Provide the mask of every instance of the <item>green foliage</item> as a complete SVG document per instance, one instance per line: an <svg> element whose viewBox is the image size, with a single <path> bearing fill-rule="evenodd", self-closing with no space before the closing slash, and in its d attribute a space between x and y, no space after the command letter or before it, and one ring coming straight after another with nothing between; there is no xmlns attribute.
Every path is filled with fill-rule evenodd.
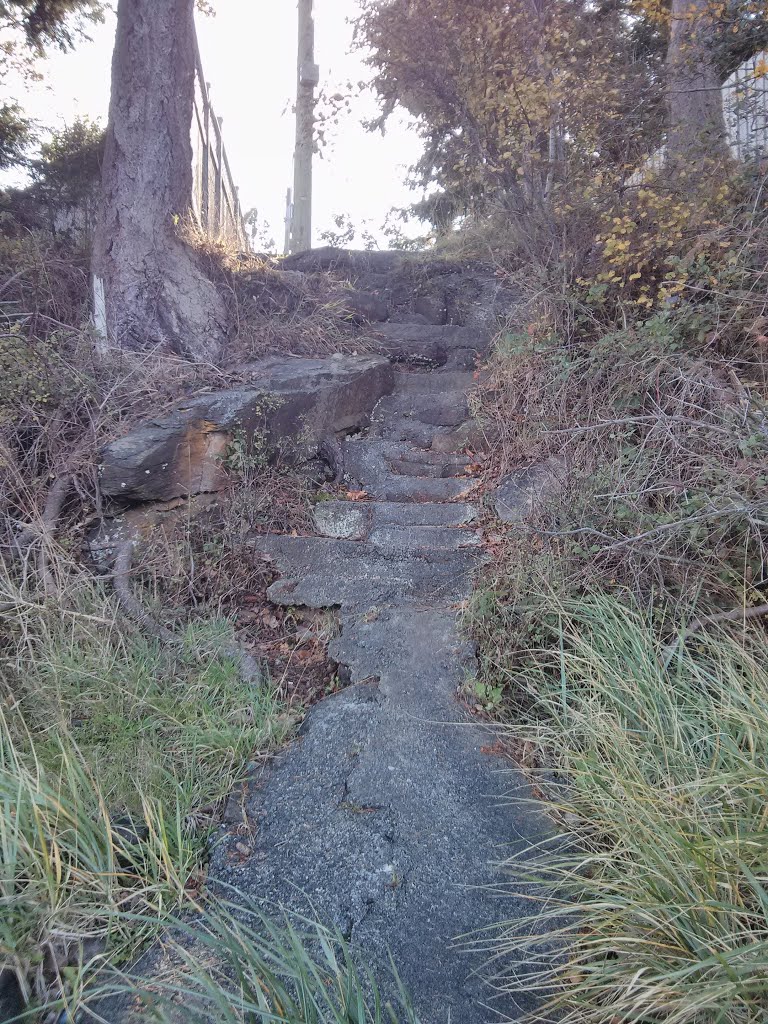
<svg viewBox="0 0 768 1024"><path fill-rule="evenodd" d="M735 635L701 630L689 639L670 622L654 625L636 603L596 594L578 601L557 602L544 593L551 606L540 649L530 649L525 674L530 703L514 733L527 739L538 758L537 784L544 788L568 837L520 854L507 863L514 890L524 889L539 908L531 917L512 923L490 945L502 962L500 982L512 989L529 988L550 993L550 1019L583 1024L665 1021L674 1024L744 1024L763 1020L768 999L768 903L763 883L768 865L765 801L768 784L768 683L761 635L745 629ZM548 944L558 951L554 958L542 952Z"/></svg>
<svg viewBox="0 0 768 1024"><path fill-rule="evenodd" d="M504 693L504 688L503 684L492 685L488 683L477 680L473 680L469 688L471 696L475 698L480 709L490 712L498 708L501 704Z"/></svg>
<svg viewBox="0 0 768 1024"><path fill-rule="evenodd" d="M243 682L231 657L221 652L231 637L231 624L222 619L188 624L178 650L126 630L112 600L83 577L71 584L70 609L65 616L28 603L9 577L2 581L3 606L14 609L4 615L8 644L3 656L5 696L17 710L15 742L22 753L28 740L38 763L51 769L57 766L62 736L70 739L91 767L100 792L112 810L140 811L144 799L158 800L167 811L187 816L212 805L232 787L252 751L271 748L282 740L291 724L266 676L259 687Z"/></svg>
<svg viewBox="0 0 768 1024"><path fill-rule="evenodd" d="M495 524L488 539L494 555L473 597L469 621L479 645L479 683L503 691L496 712L524 744L525 765L561 831L557 840L510 861L511 887L534 900L530 916L487 945L496 981L509 988L551 992L549 1019L582 1024L653 1024L739 1024L762 1021L768 1001L768 919L762 883L768 859L763 823L768 722L764 710L768 680L760 656L762 633L746 624L762 610L768 557L765 318L762 291L766 261L764 183L755 167L686 184L662 176L643 183L621 201L603 206L597 192L585 223L597 227L591 245L509 277L532 296L502 330L480 404L497 444L492 456L497 471L556 455L567 468L566 486L513 529ZM733 623L733 633L718 632L717 622Z"/></svg>
<svg viewBox="0 0 768 1024"><path fill-rule="evenodd" d="M223 463L230 472L244 479L251 479L253 475L266 470L274 453L266 433L257 430L248 432L239 427L234 430L223 456ZM265 412L273 403L268 396L264 396Z"/></svg>
<svg viewBox="0 0 768 1024"><path fill-rule="evenodd" d="M99 964L103 950L123 954L150 931L119 920L115 912L125 903L144 903L158 913L179 902L195 864L191 841L173 812L169 818L159 803L146 799L141 806L142 841L138 845L127 818L120 831L99 790L91 769L67 734L59 734L55 767L46 767L30 754L34 747L21 751L17 745L18 727L0 718L0 902L0 969L14 972L25 1002L51 1009L77 997L83 970Z"/></svg>
<svg viewBox="0 0 768 1024"><path fill-rule="evenodd" d="M71 49L78 37L83 34L88 23L102 21L105 5L101 0L0 0L0 28L12 38L14 33L22 34L25 44L42 57L47 47L54 46L63 50ZM13 55L13 40L9 44ZM10 52L6 48L6 57Z"/></svg>
<svg viewBox="0 0 768 1024"><path fill-rule="evenodd" d="M5 102L0 107L0 170L23 163L26 151L32 140L32 126L30 121L24 117L18 104Z"/></svg>
<svg viewBox="0 0 768 1024"><path fill-rule="evenodd" d="M48 1004L65 995L75 999L80 975L65 979L45 965L64 935L76 958L90 960L91 940L96 939L96 968L105 952L112 962L130 953L170 910L186 903L188 888L201 867L208 832L216 822L216 804L241 780L253 755L273 749L284 740L293 723L266 674L259 683L245 683L224 647L231 639L231 624L223 620L191 623L177 648L170 648L128 629L116 605L84 571L70 573L67 593L60 592L57 604L46 606L7 572L0 577L3 641L0 663L3 706L13 711L0 719L0 968L14 969L28 997ZM149 917L141 923L120 912L140 908Z"/></svg>
<svg viewBox="0 0 768 1024"><path fill-rule="evenodd" d="M52 208L93 206L99 188L104 144L104 130L97 124L81 117L58 132L53 132L49 139L41 145L39 157L31 161L30 168L34 196Z"/></svg>
<svg viewBox="0 0 768 1024"><path fill-rule="evenodd" d="M440 187L440 208L434 209L436 224L487 206L489 201L498 199L517 214L548 201L557 184L564 184L566 155L568 179L588 178L594 171L595 154L615 165L641 153L658 131L658 58L650 51L639 55L623 5L512 5L499 0L470 4L432 0L367 2L357 27L360 36L371 49L375 85L382 102L382 124L398 104L417 118L426 151L415 172L420 185Z"/></svg>

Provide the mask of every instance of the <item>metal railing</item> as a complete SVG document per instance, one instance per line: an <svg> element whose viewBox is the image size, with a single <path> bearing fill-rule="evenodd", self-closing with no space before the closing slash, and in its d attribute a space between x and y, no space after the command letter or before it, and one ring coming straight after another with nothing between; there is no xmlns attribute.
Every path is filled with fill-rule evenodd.
<svg viewBox="0 0 768 1024"><path fill-rule="evenodd" d="M249 246L237 189L233 180L222 138L222 118L216 117L210 98L210 85L205 80L199 49L196 44L195 90L192 127L193 169L193 186L192 209L201 229L210 239L238 245L247 250Z"/></svg>

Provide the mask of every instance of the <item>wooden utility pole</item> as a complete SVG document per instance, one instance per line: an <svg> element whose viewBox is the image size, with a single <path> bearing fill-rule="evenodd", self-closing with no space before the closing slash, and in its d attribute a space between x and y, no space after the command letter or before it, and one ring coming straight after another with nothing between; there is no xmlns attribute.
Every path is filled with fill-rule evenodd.
<svg viewBox="0 0 768 1024"><path fill-rule="evenodd" d="M314 37L313 0L298 0L298 49L297 70L296 137L294 164L293 212L291 225L290 252L298 252L311 248L312 200L312 166L314 138L315 88L319 82L319 70L314 61Z"/></svg>

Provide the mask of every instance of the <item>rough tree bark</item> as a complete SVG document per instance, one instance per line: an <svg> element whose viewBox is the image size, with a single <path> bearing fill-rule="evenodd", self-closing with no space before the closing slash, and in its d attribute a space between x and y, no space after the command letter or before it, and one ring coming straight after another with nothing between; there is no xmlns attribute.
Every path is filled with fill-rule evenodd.
<svg viewBox="0 0 768 1024"><path fill-rule="evenodd" d="M700 163L705 160L723 158L728 154L722 104L721 85L712 54L713 0L672 0L670 36L667 55L668 95L668 150L671 163Z"/></svg>
<svg viewBox="0 0 768 1024"><path fill-rule="evenodd" d="M192 0L119 0L117 34L112 67L112 87L102 179L102 203L94 243L93 270L98 292L103 281L107 332L112 343L135 350L157 347L200 361L217 359L225 339L227 320L223 299L196 263L194 253L177 237L176 224L189 210L192 193L191 129L194 93L195 42Z"/></svg>

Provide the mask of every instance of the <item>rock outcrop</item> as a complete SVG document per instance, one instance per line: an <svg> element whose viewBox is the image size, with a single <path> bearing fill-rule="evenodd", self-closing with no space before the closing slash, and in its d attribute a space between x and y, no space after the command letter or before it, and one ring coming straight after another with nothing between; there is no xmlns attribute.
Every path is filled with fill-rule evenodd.
<svg viewBox="0 0 768 1024"><path fill-rule="evenodd" d="M125 502L159 501L218 490L225 484L227 451L234 438L240 438L248 451L262 452L265 458L278 449L286 459L300 460L316 454L321 440L365 427L377 402L393 388L393 371L389 361L381 356L335 356L323 359L269 357L245 368L252 382L236 388L209 392L178 404L168 415L145 423L108 445L102 452L100 471L101 489L105 496Z"/></svg>
<svg viewBox="0 0 768 1024"><path fill-rule="evenodd" d="M561 493L566 483L567 475L567 467L564 459L557 457L551 457L540 462L516 469L505 477L498 485L494 500L495 511L499 518L506 523L516 523L521 522L537 512L549 501Z"/></svg>

